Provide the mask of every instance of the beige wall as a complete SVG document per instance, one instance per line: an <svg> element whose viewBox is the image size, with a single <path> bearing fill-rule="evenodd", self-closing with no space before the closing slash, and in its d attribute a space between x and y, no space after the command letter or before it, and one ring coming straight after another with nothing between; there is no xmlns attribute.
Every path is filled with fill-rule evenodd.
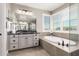
<svg viewBox="0 0 79 59"><path fill-rule="evenodd" d="M0 33L2 33L2 24L1 26L2 22L2 5L0 3L0 9L1 7L0 12ZM2 45L2 40L0 35L0 57L2 54L2 49L1 51Z"/></svg>
<svg viewBox="0 0 79 59"><path fill-rule="evenodd" d="M7 35L6 28L6 3L0 3L0 9L1 7L0 12L0 33L2 34L0 38L0 55L6 56L8 52L7 47L7 37L6 33Z"/></svg>

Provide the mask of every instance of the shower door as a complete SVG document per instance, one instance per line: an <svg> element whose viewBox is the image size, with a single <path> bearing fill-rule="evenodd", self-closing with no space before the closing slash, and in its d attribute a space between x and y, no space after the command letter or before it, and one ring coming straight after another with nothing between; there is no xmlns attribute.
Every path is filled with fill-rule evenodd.
<svg viewBox="0 0 79 59"><path fill-rule="evenodd" d="M54 20L53 24L54 22L54 31L56 31L52 34L54 35L59 39L55 39L60 41L57 41L57 47L55 47L55 55L58 56L69 56L70 55L69 52L69 4L64 5L67 7L63 9L53 15L53 20Z"/></svg>
<svg viewBox="0 0 79 59"><path fill-rule="evenodd" d="M57 19L58 25L58 26L61 25L60 26L59 30L60 28L59 32L54 34L55 35L61 37L61 40L63 40L59 42L61 42L59 46L61 47L59 48L56 47L55 51L56 50L55 54L56 52L56 55L61 56L79 56L79 4L77 3L70 3L66 5L68 6L61 11L60 12L60 13L56 15L58 15ZM55 22L54 27L57 26L57 25L55 25L56 23L56 22ZM62 20L60 22L58 20ZM56 21L56 17L55 20ZM58 23L59 23L61 23L59 24ZM57 27L57 29L58 29L58 28ZM60 32L61 32L61 33L60 34ZM63 38L65 39L62 39Z"/></svg>
<svg viewBox="0 0 79 59"><path fill-rule="evenodd" d="M69 25L70 29L69 32L69 36L70 42L69 40L70 44L69 49L71 57L72 56L79 56L79 4L77 3L72 3L74 4L70 4L69 11ZM71 42L72 41L74 42Z"/></svg>

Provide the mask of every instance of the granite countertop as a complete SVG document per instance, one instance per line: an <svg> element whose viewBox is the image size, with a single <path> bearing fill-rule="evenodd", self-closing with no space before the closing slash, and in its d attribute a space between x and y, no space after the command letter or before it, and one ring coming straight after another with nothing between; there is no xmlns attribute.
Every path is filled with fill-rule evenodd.
<svg viewBox="0 0 79 59"><path fill-rule="evenodd" d="M31 34L40 34L36 32L27 32L25 33L8 33L8 35L20 35Z"/></svg>

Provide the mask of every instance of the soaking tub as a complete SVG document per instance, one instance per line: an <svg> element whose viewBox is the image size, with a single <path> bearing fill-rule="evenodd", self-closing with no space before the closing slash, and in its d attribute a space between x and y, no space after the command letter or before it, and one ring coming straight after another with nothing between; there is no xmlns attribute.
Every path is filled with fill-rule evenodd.
<svg viewBox="0 0 79 59"><path fill-rule="evenodd" d="M61 46L63 41L64 41L64 45L67 45L68 43L68 46L72 46L76 45L76 42L75 42L71 40L59 37L53 36L44 36L44 39L46 39L53 43L54 43L58 44L58 42Z"/></svg>
<svg viewBox="0 0 79 59"><path fill-rule="evenodd" d="M54 55L57 56L55 55L60 56L67 56L68 54L68 56L72 54L73 55L72 53L76 51L77 49L78 51L78 46L76 46L76 42L71 40L59 37L53 36L45 36L40 39L40 44L50 55ZM62 44L64 41L64 45Z"/></svg>

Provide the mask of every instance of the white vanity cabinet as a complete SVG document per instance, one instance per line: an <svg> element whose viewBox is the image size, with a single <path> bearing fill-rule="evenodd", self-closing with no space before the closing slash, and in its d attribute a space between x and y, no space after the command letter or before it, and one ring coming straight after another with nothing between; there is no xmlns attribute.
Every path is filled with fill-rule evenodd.
<svg viewBox="0 0 79 59"><path fill-rule="evenodd" d="M24 35L19 35L19 49L22 48L26 48L30 47L39 46L39 38L38 34L26 34Z"/></svg>
<svg viewBox="0 0 79 59"><path fill-rule="evenodd" d="M33 47L33 34L27 34L23 35L19 35L19 48L22 48Z"/></svg>
<svg viewBox="0 0 79 59"><path fill-rule="evenodd" d="M18 49L18 35L8 35L8 46L9 44L8 48L9 50L13 50Z"/></svg>
<svg viewBox="0 0 79 59"><path fill-rule="evenodd" d="M39 35L37 34L21 34L19 35L8 35L8 44L9 50L14 50L19 49L32 47L37 46L39 46Z"/></svg>

